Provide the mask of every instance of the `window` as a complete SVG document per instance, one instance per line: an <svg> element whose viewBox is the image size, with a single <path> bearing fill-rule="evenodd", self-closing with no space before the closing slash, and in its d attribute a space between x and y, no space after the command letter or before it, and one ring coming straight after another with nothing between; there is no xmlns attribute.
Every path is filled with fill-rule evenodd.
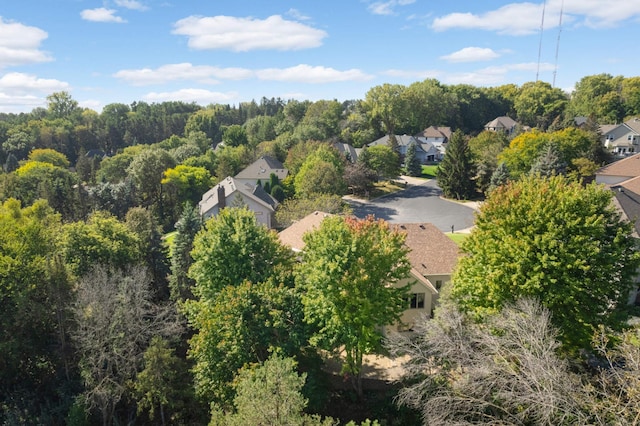
<svg viewBox="0 0 640 426"><path fill-rule="evenodd" d="M424 309L425 305L425 293L413 293L411 296L409 301L409 305L410 309Z"/></svg>
<svg viewBox="0 0 640 426"><path fill-rule="evenodd" d="M436 290L440 290L443 284L443 281L441 280L436 280L435 284Z"/></svg>

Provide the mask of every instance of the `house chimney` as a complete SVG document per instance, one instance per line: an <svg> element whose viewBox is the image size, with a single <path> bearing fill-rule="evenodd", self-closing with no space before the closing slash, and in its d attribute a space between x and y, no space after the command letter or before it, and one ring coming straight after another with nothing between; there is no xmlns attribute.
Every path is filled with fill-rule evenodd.
<svg viewBox="0 0 640 426"><path fill-rule="evenodd" d="M226 207L226 200L225 189L223 185L218 185L217 189L218 203L218 207L220 211Z"/></svg>

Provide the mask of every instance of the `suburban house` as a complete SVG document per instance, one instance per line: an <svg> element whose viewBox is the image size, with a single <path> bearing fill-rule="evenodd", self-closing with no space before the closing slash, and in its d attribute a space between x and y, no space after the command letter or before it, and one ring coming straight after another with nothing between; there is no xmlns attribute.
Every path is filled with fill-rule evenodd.
<svg viewBox="0 0 640 426"><path fill-rule="evenodd" d="M614 203L621 214L623 219L629 220L634 226L634 238L640 238L640 153L622 159L603 167L596 172L596 182L605 185L613 191L614 197ZM639 286L630 293L628 302L631 304L640 305L640 272L637 278Z"/></svg>
<svg viewBox="0 0 640 426"><path fill-rule="evenodd" d="M278 160L270 156L266 155L261 157L241 171L235 176L235 180L243 184L256 185L259 180L263 186L269 180L272 173L281 181L288 176L288 169L284 168L283 164Z"/></svg>
<svg viewBox="0 0 640 426"><path fill-rule="evenodd" d="M431 317L437 302L440 288L450 280L459 256L459 250L456 244L432 224L428 223L418 223L414 224L393 224L392 226L407 234L405 243L409 250L408 256L411 266L410 276L396 284L401 287L410 283L409 298L407 302L407 309L403 312L400 323L385 327L383 332L388 333L392 331L410 331L417 320L424 315ZM324 219L330 215L326 213L316 211L305 217L279 233L280 242L296 252L304 251L303 235L318 228Z"/></svg>
<svg viewBox="0 0 640 426"><path fill-rule="evenodd" d="M205 220L213 216L217 216L222 209L229 206L237 206L244 205L255 214L258 222L271 229L275 226L274 213L278 202L259 185L255 184L243 183L232 177L227 177L204 194L199 204L200 214Z"/></svg>
<svg viewBox="0 0 640 426"><path fill-rule="evenodd" d="M519 123L507 116L502 116L496 118L488 123L484 125L484 130L498 132L502 132L508 135L512 135Z"/></svg>
<svg viewBox="0 0 640 426"><path fill-rule="evenodd" d="M428 142L419 138L404 134L406 135L396 135L394 136L398 144L399 154L403 160L405 156L409 145L414 144L416 145L416 155L422 164L438 161L442 159L444 154L436 147L434 143ZM369 147L379 145L384 145L389 146L390 138L389 134L382 137L366 145Z"/></svg>
<svg viewBox="0 0 640 426"><path fill-rule="evenodd" d="M631 155L640 151L638 147L640 139L640 118L633 118L621 124L609 124L600 126L601 140L604 146L611 152L616 155L621 156Z"/></svg>
<svg viewBox="0 0 640 426"><path fill-rule="evenodd" d="M340 142L336 142L332 145L348 160L352 163L356 162L361 149L356 148L349 144Z"/></svg>
<svg viewBox="0 0 640 426"><path fill-rule="evenodd" d="M609 164L596 171L596 182L610 186L618 185L633 178L640 176L640 153L624 158Z"/></svg>
<svg viewBox="0 0 640 426"><path fill-rule="evenodd" d="M452 135L452 131L450 127L430 126L414 136L420 140L426 142L436 144L443 144L448 142Z"/></svg>

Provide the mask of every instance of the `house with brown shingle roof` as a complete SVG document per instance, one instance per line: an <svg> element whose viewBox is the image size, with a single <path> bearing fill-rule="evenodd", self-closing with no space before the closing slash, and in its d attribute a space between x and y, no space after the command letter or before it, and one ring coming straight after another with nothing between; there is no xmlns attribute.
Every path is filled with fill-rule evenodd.
<svg viewBox="0 0 640 426"><path fill-rule="evenodd" d="M451 277L459 259L460 253L459 246L448 237L434 225L430 223L408 223L393 225L399 230L406 233L405 245L409 248L408 258L412 267L411 279L416 279L411 289L412 299L408 309L403 313L402 322L409 329L422 315L432 316L442 286L451 281ZM420 308L413 303L414 298L425 298L424 308Z"/></svg>
<svg viewBox="0 0 640 426"><path fill-rule="evenodd" d="M502 132L508 135L512 135L519 123L507 116L502 116L496 118L488 123L484 125L484 130L498 132Z"/></svg>
<svg viewBox="0 0 640 426"><path fill-rule="evenodd" d="M610 188L614 195L614 204L624 219L628 220L634 225L634 238L640 238L640 153L619 160L603 167L596 172L596 182L603 184ZM640 274L635 278L639 285L631 291L628 302L632 304L640 305Z"/></svg>
<svg viewBox="0 0 640 426"><path fill-rule="evenodd" d="M452 131L450 127L438 126L434 126L432 125L415 135L413 135L417 138L423 138L425 142L437 144L447 143L451 137Z"/></svg>
<svg viewBox="0 0 640 426"><path fill-rule="evenodd" d="M399 324L385 327L384 332L411 330L417 319L425 315L431 317L437 303L439 291L443 285L451 280L451 276L459 258L460 253L457 245L441 231L431 223L393 224L392 227L406 233L405 245L409 248L408 257L411 266L410 275L395 285L401 287L410 284L410 297L407 303L407 308L403 313ZM319 228L323 220L331 214L316 211L307 216L279 233L279 238L282 243L297 252L303 251L305 244L303 240L304 234Z"/></svg>
<svg viewBox="0 0 640 426"><path fill-rule="evenodd" d="M303 240L303 235L308 232L311 232L319 228L323 220L328 217L333 215L319 211L316 211L297 221L285 229L279 232L278 236L281 243L295 252L299 252L303 251L305 244Z"/></svg>
<svg viewBox="0 0 640 426"><path fill-rule="evenodd" d="M604 184L609 186L619 184L635 177L640 176L640 153L622 159L609 164L596 171L596 182Z"/></svg>

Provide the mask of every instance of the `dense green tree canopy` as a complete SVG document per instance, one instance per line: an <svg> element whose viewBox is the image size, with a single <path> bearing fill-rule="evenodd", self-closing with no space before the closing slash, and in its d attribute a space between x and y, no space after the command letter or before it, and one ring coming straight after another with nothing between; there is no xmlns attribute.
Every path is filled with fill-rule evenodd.
<svg viewBox="0 0 640 426"><path fill-rule="evenodd" d="M139 250L140 244L137 235L108 213L104 212L94 212L86 222L77 222L66 224L63 229L62 244L62 252L71 272L77 276L81 276L89 272L96 263L112 267L124 267L133 265L143 258Z"/></svg>
<svg viewBox="0 0 640 426"><path fill-rule="evenodd" d="M640 262L631 233L630 224L622 221L611 203L612 193L594 184L585 187L562 176L547 178L528 176L493 190L477 215L474 232L464 241L462 248L466 255L461 258L453 278L452 297L463 309L481 315L498 310L505 303L527 296L538 298L551 311L554 323L559 329L561 338L568 348L587 347L597 325L604 324L620 327L624 318L617 315L617 309L625 305L633 284L632 278Z"/></svg>
<svg viewBox="0 0 640 426"><path fill-rule="evenodd" d="M289 250L280 244L276 234L258 223L254 213L245 208L230 207L222 210L219 215L208 220L204 228L196 236L192 253L194 262L189 271L189 276L196 281L195 294L201 298L213 299L219 291L228 286L236 286L245 281L256 283L264 282L271 277L277 276L289 268L292 256Z"/></svg>
<svg viewBox="0 0 640 426"><path fill-rule="evenodd" d="M302 298L305 312L305 320L316 327L311 343L328 350L334 350L344 347L346 356L342 370L352 376L355 390L362 396L362 385L361 380L363 355L379 350L381 341L380 327L397 321L406 306L406 288L393 286L403 279L408 278L410 267L404 242L405 235L390 228L386 222L370 217L364 220L335 216L324 219L319 228L302 236L306 244L297 277L299 286L304 290Z"/></svg>
<svg viewBox="0 0 640 426"><path fill-rule="evenodd" d="M272 280L261 283L246 281L237 285L226 286L213 298L201 297L196 301L187 302L186 309L190 324L197 332L190 341L189 356L195 361L194 372L197 393L209 402L214 401L223 406L229 406L232 402L234 377L244 365L259 362L267 358L272 351L278 351L289 356L297 355L300 359L302 353L307 344L307 328L303 320L303 313L300 298L295 289Z"/></svg>
<svg viewBox="0 0 640 426"><path fill-rule="evenodd" d="M12 396L21 394L35 402L56 391L50 387L56 378L56 372L63 372L64 342L59 339L65 332L65 324L60 322L57 316L64 307L59 304L69 299L71 290L69 283L64 280L57 280L53 275L52 264L58 252L57 237L61 225L59 216L42 200L29 207L22 208L17 200L11 199L0 205L0 308L3 313L0 317L0 401L4 411L10 408Z"/></svg>

